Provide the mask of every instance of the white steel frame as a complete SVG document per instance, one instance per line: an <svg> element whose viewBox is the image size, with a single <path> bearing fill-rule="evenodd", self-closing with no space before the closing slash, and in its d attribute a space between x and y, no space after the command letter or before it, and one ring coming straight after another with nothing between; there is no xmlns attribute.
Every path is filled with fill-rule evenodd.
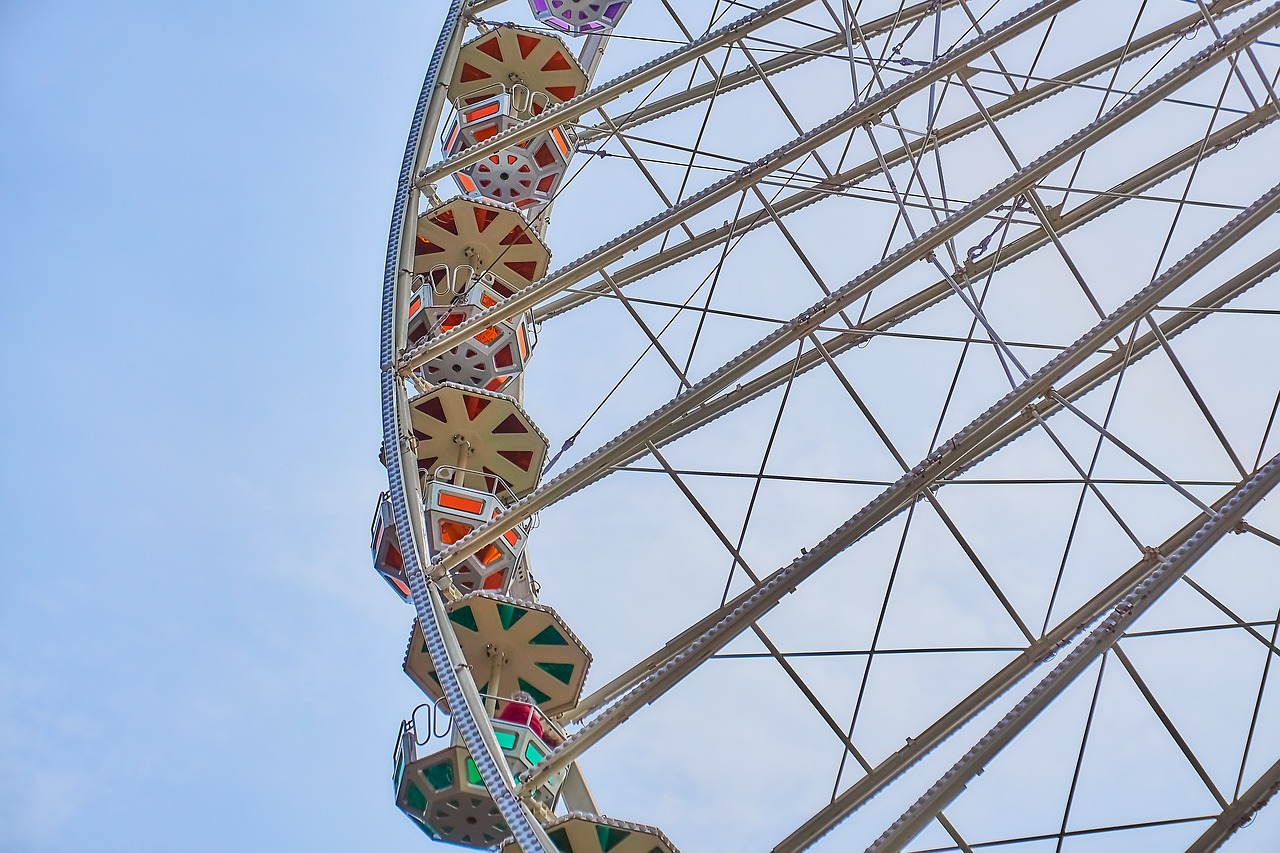
<svg viewBox="0 0 1280 853"><path fill-rule="evenodd" d="M507 768L444 612L445 601L435 581L506 529L639 459L653 455L744 569L747 564L664 457L660 449L818 366L827 366L869 416L835 359L954 295L987 325L956 275L937 259L950 240L1017 198L1025 199L1034 226L995 254L973 259L964 271L971 281L1051 245L1075 272L1061 237L1280 119L1280 105L1252 46L1280 24L1280 3L1232 0L1195 4L1195 12L1059 74L984 105L967 82L976 62L1000 62L996 50L1082 1L1040 0L807 131L789 113L796 137L615 238L448 333L410 349L405 338L412 244L420 197L436 198L435 184L511 142L603 110L627 91L701 61L727 46L748 51L746 38L816 1L777 0L443 162L426 162L446 101L444 89L468 21L496 3L452 0L424 81L399 176L384 278L381 339L383 438L394 515L418 619L462 738L522 850L555 853L525 795L645 706L655 701L743 632L752 629L802 690L803 682L757 625L761 618L838 554L922 500L938 505L936 491L1059 412L1074 412L1159 478L1165 475L1077 409L1076 401L1153 351L1173 352L1168 342L1280 270L1278 249L1102 358L1098 355L1280 210L1280 187L1269 190L1130 299L1040 369L1015 378L1008 394L914 465L897 456L905 473L851 518L787 565L753 580L753 585L670 640L666 645L585 698L563 721L584 724L542 764L517 781ZM770 224L788 236L785 217L984 128L1000 137L1000 120L1176 41L1200 23L1213 32L1209 46L1146 85L1032 162L1020 165L1006 144L1015 172L979 197L946 213L896 251L828 295L698 381L689 379L635 309L626 288L672 265ZM406 383L413 370L494 322L530 312L546 321L601 297L618 299L682 382L679 394L431 561L426 560L414 453L409 439ZM869 848L876 851L901 850L929 821L940 818L961 849L969 849L940 810L1093 661L1116 646L1130 624L1229 531L1275 538L1245 523L1244 516L1280 480L1280 463L1274 460L1252 471L1239 464L1241 479L1210 506L1190 496L1200 509L1179 530L1040 637L1029 634L1021 653L902 748L873 766L810 693L806 694L866 773L772 849L777 853L806 850L1061 650L1068 657ZM1046 177L1225 62L1250 93L1254 108L1069 211L1049 209L1039 201L1038 186ZM729 73L578 132L583 142L625 138L635 128L740 87L761 83L774 93L769 78L821 55L853 54L874 36L959 8L974 19L965 0L926 0L811 43ZM975 102L973 113L919 138L853 167L824 173L818 182L769 201L758 188L847 134L891 119L897 106L943 81L955 81ZM1189 851L1213 851L1280 787L1279 761L1236 798L1218 797L1222 810ZM923 260L937 267L940 280L853 326L828 326L853 304ZM689 227L698 215L751 190L762 207L697 234ZM686 236L610 272L607 267L664 234ZM1227 33L1216 22L1254 4L1262 9ZM993 345L1018 367L1013 350L988 326ZM793 359L760 371L790 349L808 343ZM575 779L577 803L591 803ZM584 49L598 58L599 39Z"/></svg>

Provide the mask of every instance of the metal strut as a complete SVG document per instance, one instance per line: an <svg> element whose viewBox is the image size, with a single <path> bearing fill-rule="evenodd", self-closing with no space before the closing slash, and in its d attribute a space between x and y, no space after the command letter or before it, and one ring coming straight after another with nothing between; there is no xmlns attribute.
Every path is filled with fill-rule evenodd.
<svg viewBox="0 0 1280 853"><path fill-rule="evenodd" d="M867 849L867 853L896 853L922 831L938 812L961 794L969 782L1081 674L1096 660L1116 643L1128 628L1180 579L1225 535L1235 530L1247 511L1261 501L1280 480L1280 456L1276 456L1172 554L1161 562L1139 586L1117 606L1112 614L1073 649L1069 655L884 833Z"/></svg>
<svg viewBox="0 0 1280 853"><path fill-rule="evenodd" d="M1133 41L1127 48L1118 48L992 104L986 109L993 118L1000 119L1026 109L1125 62L1130 61L1183 36L1202 16L1196 13L1175 21ZM613 275L616 283L623 287L773 221L771 213L761 208L619 269ZM830 176L810 188L800 190L772 203L773 211L784 217L881 174L881 158L874 158L859 165ZM986 121L980 112L975 112L912 142L884 154L884 161L889 167L912 161L931 146L945 146L983 127ZM535 309L535 319L549 319L610 292L604 284L595 284L561 296ZM1223 15L1252 4L1258 0L1222 0L1214 6L1215 12Z"/></svg>
<svg viewBox="0 0 1280 853"><path fill-rule="evenodd" d="M611 702L727 615L752 592L754 587L676 636L664 648L584 698L572 712L563 717L570 721L580 721ZM1161 325L1165 337L1176 336L1207 316L1205 312L1227 303L1280 270L1280 248L1231 279ZM1046 635L1046 653L1069 639L1122 597L1126 590L1138 581L1144 570L1140 563L1057 627ZM934 484L933 489L941 488L995 452L1038 426L1040 420L1014 418L998 430L960 464L946 479ZM1069 400L1079 399L1118 373L1126 361L1126 351L1118 351L1114 355L1081 374L1058 390L1059 395ZM840 821L863 779L814 817L813 821ZM1153 333L1135 340L1127 355L1129 364L1139 360L1160 346ZM1056 401L1046 401L1036 406L1041 418L1050 417L1062 408ZM932 727L914 739L919 746L930 743L936 730ZM1031 670L1029 666L1000 689L1000 693ZM1038 643L1023 653L1035 657L1041 647ZM936 738L940 741L953 732L954 728ZM882 524L895 517L896 513L886 517ZM971 696L962 705L973 704ZM981 691L991 687L994 678ZM887 759L882 768L895 759ZM1167 544L1170 551L1176 544Z"/></svg>
<svg viewBox="0 0 1280 853"><path fill-rule="evenodd" d="M824 321L908 267L931 250L978 220L1118 127L1136 118L1182 85L1204 73L1229 52L1250 41L1280 21L1280 8L1274 5L1232 33L1203 50L957 212L742 353L571 468L508 509L500 523L522 519L596 480L596 473L622 463L651 436L671 427L686 412L709 401L712 397L801 338L817 330ZM437 562L448 568L502 534L497 521L470 534L442 553Z"/></svg>
<svg viewBox="0 0 1280 853"><path fill-rule="evenodd" d="M745 594L732 612L653 672L557 748L542 764L521 778L522 791L530 790L560 767L570 762L645 704L651 703L771 609L788 593L838 554L879 525L883 519L916 498L924 488L948 475L981 440L1053 389L1054 383L1090 357L1101 345L1156 307L1161 301L1280 208L1280 186L1275 187L1069 347L963 429L821 542ZM1280 19L1280 2L1236 32L1249 29L1264 20ZM1141 102L1140 95L1129 103Z"/></svg>
<svg viewBox="0 0 1280 853"><path fill-rule="evenodd" d="M679 224L708 209L786 165L814 151L853 128L874 121L905 98L928 89L930 85L967 67L971 61L1074 5L1080 0L1042 0L1030 7L862 103L835 116L750 165L695 194L548 277L520 291L508 299L446 333L422 344L399 361L398 368L405 373L444 353L490 325L534 308L539 302L578 283L600 267L615 260Z"/></svg>

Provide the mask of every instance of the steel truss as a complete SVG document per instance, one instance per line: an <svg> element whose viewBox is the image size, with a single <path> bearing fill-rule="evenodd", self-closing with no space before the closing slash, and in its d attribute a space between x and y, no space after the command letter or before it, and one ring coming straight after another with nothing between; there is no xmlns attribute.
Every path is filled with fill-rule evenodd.
<svg viewBox="0 0 1280 853"><path fill-rule="evenodd" d="M1082 0L1043 0L935 59L807 131L787 112L797 132L795 139L701 190L462 325L410 350L404 334L413 230L420 192L435 199L437 181L513 142L598 110L604 122L579 129L579 140L596 144L619 141L662 195L628 138L635 129L701 103L710 108L724 92L761 83L787 111L769 80L821 56L854 59L857 42L871 61L870 40L960 9L979 27L965 0L919 3L758 62L749 54L752 38L810 6L812 0L778 0L450 159L424 166L445 101L436 81L448 74L467 20L495 3L453 3L427 74L401 171L384 281L382 342L384 439L396 527L411 534L402 546L415 609L462 737L522 850L554 851L526 795L746 632L753 629L865 770L861 777L774 847L775 852L805 850L926 757L1053 656L1070 647L1068 657L869 849L899 850L936 818L962 850L970 847L940 811L1091 664L1113 649L1131 624L1228 532L1254 531L1242 519L1280 478L1277 459L1254 471L1241 463L1169 343L1280 269L1280 249L1227 277L1215 265L1280 209L1280 186L1261 196L1113 312L1104 313L1061 239L1236 144L1280 118L1280 103L1252 46L1280 24L1280 4L1273 4L1226 33L1216 23L1256 0L1219 0L1071 68L986 104L970 82L980 62L1004 69L997 51L1065 13ZM445 614L440 583L452 568L519 522L646 456L653 455L748 574L746 561L660 450L823 365L830 369L873 424L874 419L836 361L842 357L953 297L974 315L1010 376L1011 391L913 466L900 457L905 474L821 541L690 626L653 654L587 697L562 720L583 726L519 781L508 771ZM1025 630L1026 644L1011 661L897 751L875 764L864 758L757 624L784 597L855 543L926 501L946 520L936 492L1025 434L1051 431L1046 421L1066 411L1199 507L1193 519L1038 637ZM559 317L604 297L620 303L681 382L681 393L428 563L422 538L415 457L409 440L405 380L412 371L496 321L532 311L540 321ZM623 289L717 246L726 251L753 231L770 227L783 233L826 296L700 380L693 380L650 327ZM1236 487L1207 505L1079 409L1077 402L1154 352L1173 361L1242 476ZM1040 202L1046 179L1181 91L1226 62L1253 105L1197 141L1070 207ZM974 285L1047 246L1058 253L1102 318L1095 327L1036 371L1025 370L983 313ZM782 219L875 180L886 180L910 240L838 289L827 288ZM1200 23L1213 32L1213 43L1126 98L1035 160L1021 166L1001 135L1000 121L1174 43ZM1012 161L1014 173L965 205L920 204L934 216L929 229L915 229L893 170L910 166L914 182L925 158L977 132L993 132ZM975 108L965 116L883 152L871 128L896 126L895 110L945 83L966 91ZM1263 806L1280 785L1280 761L1229 801L1189 850L1214 850ZM997 251L946 267L938 254L1003 208L1035 215ZM602 110L626 93L700 62L717 76L611 119ZM845 312L923 261L937 267L939 280L854 323ZM828 169L818 151L858 132L865 132L877 155L853 167ZM699 233L688 230L694 218L751 191L761 206ZM1158 323L1152 317L1173 294L1207 277L1220 283ZM742 51L749 66L719 73L705 60L721 50ZM759 189L774 182L803 187L770 200ZM609 273L607 267L646 245L647 255ZM682 227L688 239L652 248L656 240ZM807 162L815 162L822 174L804 175ZM796 356L773 364L792 347Z"/></svg>

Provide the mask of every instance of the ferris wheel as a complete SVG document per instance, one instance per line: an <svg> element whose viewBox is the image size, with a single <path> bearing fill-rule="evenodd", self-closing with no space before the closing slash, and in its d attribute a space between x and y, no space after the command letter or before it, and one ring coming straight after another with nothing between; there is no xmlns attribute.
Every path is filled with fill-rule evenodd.
<svg viewBox="0 0 1280 853"><path fill-rule="evenodd" d="M397 733L390 798L431 840L506 853L860 850L875 851L1273 851L1280 848L1280 816L1261 810L1280 788L1280 512L1264 500L1280 480L1280 126L1280 4L1251 0L783 0L759 6L724 0L457 0L448 5L415 112L397 187L383 288L381 341L384 492L372 526L374 567L414 610L402 667L425 696Z"/></svg>

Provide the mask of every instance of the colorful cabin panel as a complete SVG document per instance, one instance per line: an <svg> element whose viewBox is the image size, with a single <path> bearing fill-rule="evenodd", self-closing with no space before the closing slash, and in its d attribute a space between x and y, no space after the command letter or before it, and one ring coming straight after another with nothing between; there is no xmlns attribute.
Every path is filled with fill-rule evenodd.
<svg viewBox="0 0 1280 853"><path fill-rule="evenodd" d="M492 848L509 832L495 803L484 785L477 767L465 747L456 744L421 756L413 727L406 723L402 728L395 752L393 777L397 806L434 840L477 848Z"/></svg>
<svg viewBox="0 0 1280 853"><path fill-rule="evenodd" d="M462 45L448 85L449 98L461 109L499 91L527 90L530 95L525 103L516 104L520 109L529 112L541 111L538 104L556 104L570 100L586 91L588 83L586 74L567 45L557 36L516 26L501 26Z"/></svg>
<svg viewBox="0 0 1280 853"><path fill-rule="evenodd" d="M612 2L600 2L596 0L530 0L531 8L536 18L543 23L575 36L608 32L615 27L632 0L616 0Z"/></svg>
<svg viewBox="0 0 1280 853"><path fill-rule="evenodd" d="M545 828L550 839L560 853L680 853L660 829L653 827L619 820L605 816L571 812L548 824ZM499 853L521 853L520 848L511 837L502 843Z"/></svg>
<svg viewBox="0 0 1280 853"><path fill-rule="evenodd" d="M557 126L510 145L455 174L455 179L463 192L510 205L523 210L550 201L560 187L576 147L576 140L568 126ZM518 123L519 119L511 104L512 96L502 93L460 110L445 133L443 148L446 156L451 156L504 132Z"/></svg>
<svg viewBox="0 0 1280 853"><path fill-rule="evenodd" d="M512 319L500 321L480 331L470 339L429 362L414 372L417 377L431 384L447 381L495 392L505 391L523 371L536 341L531 317L527 314ZM502 301L503 297L489 282L479 281L466 294L451 304L433 306L426 303L427 294L416 292L410 303L409 340L415 344L449 331Z"/></svg>
<svg viewBox="0 0 1280 853"><path fill-rule="evenodd" d="M454 727L442 738L424 743L419 740L414 723L410 720L402 723L393 758L393 780L397 805L433 840L479 848L494 848L508 832L496 806L484 785L477 767ZM510 770L517 777L542 761L551 751L551 745L526 726L493 719L494 734ZM549 809L554 808L565 773L560 770L534 791L533 798Z"/></svg>
<svg viewBox="0 0 1280 853"><path fill-rule="evenodd" d="M433 479L424 491L423 502L427 522L429 546L433 554L437 554L506 510L504 504L493 494ZM463 593L484 589L506 592L515 578L528 533L528 525L520 524L508 530L495 542L484 546L452 570L452 581Z"/></svg>
<svg viewBox="0 0 1280 853"><path fill-rule="evenodd" d="M547 729L541 734L536 733L530 726L494 718L491 722L496 739L513 774L517 778L540 763L551 753L553 746L546 735ZM567 772L561 770L551 776L534 794L534 798L549 808L553 807Z"/></svg>
<svg viewBox="0 0 1280 853"><path fill-rule="evenodd" d="M437 468L444 466L462 474L462 484L474 490L498 493L504 485L518 498L527 495L538 483L550 443L514 398L446 381L409 400L412 435L415 439L419 470L425 481L433 479Z"/></svg>
<svg viewBox="0 0 1280 853"><path fill-rule="evenodd" d="M411 600L411 593L404 570L403 558L397 535L393 511L386 492L381 494L371 527L371 546L374 568L405 602Z"/></svg>
<svg viewBox="0 0 1280 853"><path fill-rule="evenodd" d="M451 304L482 279L504 298L544 277L550 262L550 252L522 215L508 207L483 200L455 198L424 213L418 219L412 271L419 279L413 299L426 306Z"/></svg>
<svg viewBox="0 0 1280 853"><path fill-rule="evenodd" d="M548 108L585 92L588 78L571 51L557 36L505 25L462 46L448 92L458 111L440 139L444 156L449 157L508 131ZM517 138L501 150L457 173L454 178L465 193L508 204L524 211L550 201L560 187L577 144L568 125L562 125L521 140Z"/></svg>
<svg viewBox="0 0 1280 853"><path fill-rule="evenodd" d="M446 605L452 628L481 692L503 697L518 691L527 692L544 715L556 715L575 707L581 695L592 655L551 607L483 590L469 594ZM432 699L441 700L443 694L420 629L415 622L403 664L407 675Z"/></svg>

